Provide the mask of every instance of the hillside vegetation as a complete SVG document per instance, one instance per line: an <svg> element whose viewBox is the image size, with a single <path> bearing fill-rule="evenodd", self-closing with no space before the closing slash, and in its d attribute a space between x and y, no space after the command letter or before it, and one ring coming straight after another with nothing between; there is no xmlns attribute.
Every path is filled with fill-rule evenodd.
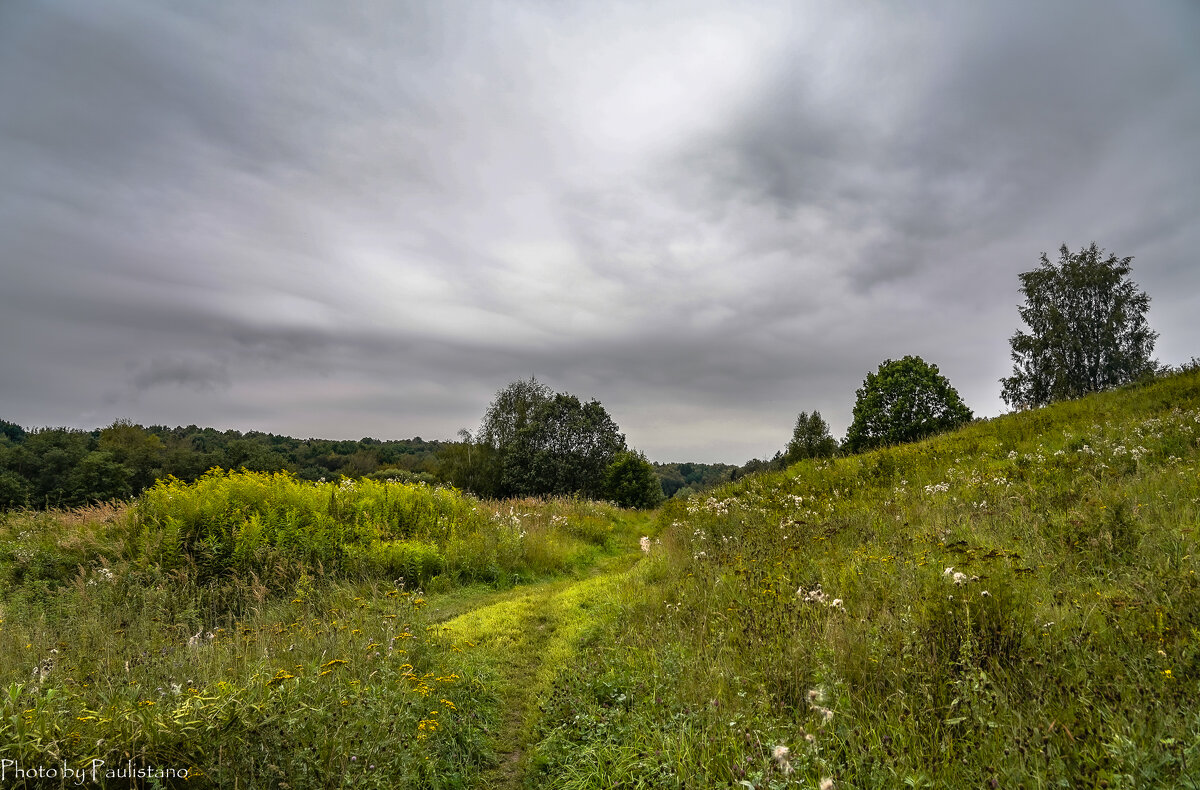
<svg viewBox="0 0 1200 790"><path fill-rule="evenodd" d="M193 483L163 480L131 506L5 514L0 526L0 755L23 765L187 767L194 786L295 787L945 787L1200 787L1200 588L1196 533L1200 512L1200 371L1191 373L983 422L924 441L838 459L806 461L668 503L653 514L570 500L483 502L450 489L372 481L312 483L286 475L213 473Z"/></svg>
<svg viewBox="0 0 1200 790"><path fill-rule="evenodd" d="M661 543L641 565L648 586L633 598L621 623L598 641L585 670L562 678L541 719L538 758L546 783L562 787L645 786L855 787L1196 787L1200 781L1200 592L1197 532L1200 509L1200 375L1193 371L1153 383L987 421L923 442L756 476L661 510Z"/></svg>

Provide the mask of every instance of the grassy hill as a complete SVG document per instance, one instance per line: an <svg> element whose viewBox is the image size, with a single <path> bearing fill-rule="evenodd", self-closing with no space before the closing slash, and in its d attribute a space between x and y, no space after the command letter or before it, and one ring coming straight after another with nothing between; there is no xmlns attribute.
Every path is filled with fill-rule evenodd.
<svg viewBox="0 0 1200 790"><path fill-rule="evenodd" d="M96 784L130 785L110 770L188 768L192 786L296 787L1200 787L1200 583L1196 582L1200 495L1200 373L1192 373L981 423L924 442L753 476L643 514L585 502L480 502L453 491L394 483L322 484L269 475L212 476L193 485L165 482L131 506L0 516L0 758L22 767L102 765ZM73 785L27 776L11 786Z"/></svg>
<svg viewBox="0 0 1200 790"><path fill-rule="evenodd" d="M1200 375L1195 373L984 422L928 441L746 479L662 511L662 545L644 561L647 587L631 595L621 625L597 642L586 669L562 680L542 718L539 752L545 775L559 786L816 786L825 779L840 787L1196 787L1200 779L1200 545Z"/></svg>

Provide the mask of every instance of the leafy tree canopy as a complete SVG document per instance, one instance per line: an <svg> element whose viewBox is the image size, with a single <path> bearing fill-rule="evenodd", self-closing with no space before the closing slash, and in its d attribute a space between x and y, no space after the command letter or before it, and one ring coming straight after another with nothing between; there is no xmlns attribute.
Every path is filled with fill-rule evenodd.
<svg viewBox="0 0 1200 790"><path fill-rule="evenodd" d="M898 361L884 360L876 373L868 374L862 388L858 389L851 423L844 445L851 452L858 452L878 447L915 441L966 423L972 418L972 413L963 403L958 393L939 372L937 366L926 363L919 356L907 356Z"/></svg>
<svg viewBox="0 0 1200 790"><path fill-rule="evenodd" d="M11 443L19 443L23 442L27 434L23 427L15 423L0 419L0 437L6 437Z"/></svg>
<svg viewBox="0 0 1200 790"><path fill-rule="evenodd" d="M1104 257L1104 251L1094 243L1072 255L1065 244L1061 246L1059 260L1053 264L1043 252L1039 268L1019 275L1026 304L1017 308L1030 332L1017 331L1010 339L1014 369L1013 376L1001 380L1003 401L1014 407L1035 407L1124 384L1156 371L1157 365L1151 357L1157 334L1148 328L1145 317L1150 298L1128 279L1132 258Z"/></svg>
<svg viewBox="0 0 1200 790"><path fill-rule="evenodd" d="M478 492L496 497L582 494L594 498L602 496L605 470L626 447L624 437L601 404L594 399L586 403L567 393L556 393L534 379L514 381L499 392L486 412L475 441L486 449L480 453L481 462L491 464L493 474L476 477L491 489Z"/></svg>
<svg viewBox="0 0 1200 790"><path fill-rule="evenodd" d="M785 466L804 459L833 457L838 448L837 442L830 433L828 425L817 410L810 415L806 411L799 414L795 425L792 439L789 443L783 457L783 461Z"/></svg>

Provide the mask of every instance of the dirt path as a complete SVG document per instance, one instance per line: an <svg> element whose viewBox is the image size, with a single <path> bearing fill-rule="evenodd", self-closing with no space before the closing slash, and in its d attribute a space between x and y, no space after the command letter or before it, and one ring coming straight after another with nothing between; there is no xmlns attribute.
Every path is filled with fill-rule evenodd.
<svg viewBox="0 0 1200 790"><path fill-rule="evenodd" d="M640 552L606 559L587 578L562 580L476 597L477 607L443 622L455 639L465 639L475 644L471 657L490 675L497 678L495 688L502 709L494 737L496 764L481 777L480 788L521 788L527 766L526 751L536 729L539 699L549 691L557 675L567 666L588 637L620 615L617 594L640 557Z"/></svg>

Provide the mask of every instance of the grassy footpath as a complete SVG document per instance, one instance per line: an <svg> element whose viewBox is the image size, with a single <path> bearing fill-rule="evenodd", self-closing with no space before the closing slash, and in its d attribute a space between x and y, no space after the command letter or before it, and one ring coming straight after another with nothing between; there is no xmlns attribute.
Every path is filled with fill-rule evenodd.
<svg viewBox="0 0 1200 790"><path fill-rule="evenodd" d="M477 607L444 622L441 627L460 643L470 644L470 669L491 686L497 700L497 710L488 729L489 745L495 755L492 767L481 776L478 787L513 788L523 786L528 767L526 751L537 728L540 706L561 674L571 672L582 651L586 650L597 636L610 628L620 613L619 590L628 583L638 555L626 554L605 559L585 579L555 581L476 598Z"/></svg>

